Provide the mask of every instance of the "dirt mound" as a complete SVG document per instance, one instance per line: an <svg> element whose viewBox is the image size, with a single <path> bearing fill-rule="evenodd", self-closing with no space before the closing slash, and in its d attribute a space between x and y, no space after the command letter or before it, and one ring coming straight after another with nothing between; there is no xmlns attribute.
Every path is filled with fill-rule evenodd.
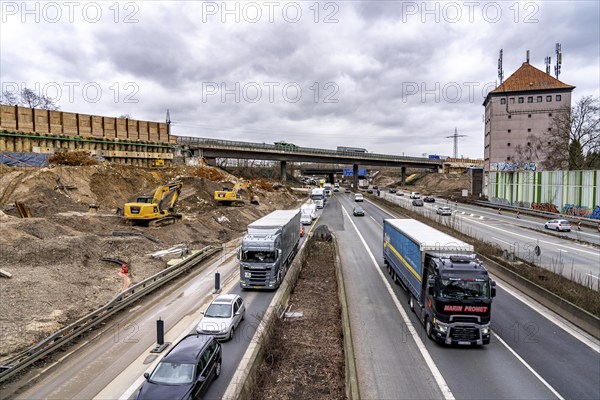
<svg viewBox="0 0 600 400"><path fill-rule="evenodd" d="M460 194L461 190L471 188L471 177L467 174L454 174L426 173L409 185L401 186L399 176L397 176L398 171L382 171L375 179L376 184L382 187L393 187L402 188L407 191L418 191L425 195L450 196Z"/></svg>
<svg viewBox="0 0 600 400"><path fill-rule="evenodd" d="M105 257L116 257L128 261L131 267L129 277L134 284L165 268L166 260L149 258L150 253L184 243L195 249L211 244L219 245L243 234L248 224L273 210L298 207L299 199L285 190L276 191L259 188L255 190L262 200L260 205L245 204L240 207L215 206L212 192L222 189L218 179L238 179L213 167L180 166L156 169L114 165L95 165L90 166L58 166L51 168L24 168L0 167L0 222L2 226L0 268L11 272L13 279L0 279L0 323L2 338L0 342L0 358L4 359L32 345L47 335L107 302L123 289L123 281L119 266L101 259ZM181 179L184 183L176 210L185 216L180 223L158 228L132 225L116 214L117 208L143 194L152 194L158 186L174 179ZM20 219L14 201L23 202L30 210L33 218ZM138 236L114 236L113 232L137 232L149 235L154 241Z"/></svg>

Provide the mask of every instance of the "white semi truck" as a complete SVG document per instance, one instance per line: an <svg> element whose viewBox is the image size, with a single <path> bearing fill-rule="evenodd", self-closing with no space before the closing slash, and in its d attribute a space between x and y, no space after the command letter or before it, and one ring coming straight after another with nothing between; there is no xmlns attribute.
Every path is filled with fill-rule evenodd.
<svg viewBox="0 0 600 400"><path fill-rule="evenodd" d="M240 286L244 289L278 289L298 249L301 225L300 220L300 210L295 210L277 210L248 225L248 233L244 236L238 255L240 262Z"/></svg>

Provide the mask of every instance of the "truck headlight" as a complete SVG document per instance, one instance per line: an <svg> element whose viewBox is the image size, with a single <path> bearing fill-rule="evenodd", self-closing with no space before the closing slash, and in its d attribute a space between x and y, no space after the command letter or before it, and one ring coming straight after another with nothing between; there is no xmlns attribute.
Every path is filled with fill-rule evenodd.
<svg viewBox="0 0 600 400"><path fill-rule="evenodd" d="M483 335L488 335L490 333L490 329L489 326L483 326L481 329L482 336Z"/></svg>
<svg viewBox="0 0 600 400"><path fill-rule="evenodd" d="M447 325L436 320L435 323L436 328L439 332L444 333L446 333L448 328Z"/></svg>

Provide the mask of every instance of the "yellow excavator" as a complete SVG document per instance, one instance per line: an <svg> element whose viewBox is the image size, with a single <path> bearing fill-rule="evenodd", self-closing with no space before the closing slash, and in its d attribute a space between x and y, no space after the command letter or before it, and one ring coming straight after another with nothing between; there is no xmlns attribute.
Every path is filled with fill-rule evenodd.
<svg viewBox="0 0 600 400"><path fill-rule="evenodd" d="M259 204L257 196L254 196L252 185L246 181L236 182L232 189L225 188L221 191L214 191L214 199L218 205L228 205L241 206L245 203L240 194L240 190L244 189L247 191L251 204Z"/></svg>
<svg viewBox="0 0 600 400"><path fill-rule="evenodd" d="M134 203L126 203L124 207L124 217L129 221L146 223L150 226L162 226L171 224L178 220L182 220L182 215L174 212L175 206L180 194L183 184L182 180L175 180L168 183L157 188L153 196L139 196ZM166 201L168 205L167 209L162 206Z"/></svg>

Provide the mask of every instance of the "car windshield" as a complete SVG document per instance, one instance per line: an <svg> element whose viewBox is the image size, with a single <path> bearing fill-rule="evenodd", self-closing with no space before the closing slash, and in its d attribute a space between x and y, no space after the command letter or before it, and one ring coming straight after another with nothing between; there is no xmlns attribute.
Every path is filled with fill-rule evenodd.
<svg viewBox="0 0 600 400"><path fill-rule="evenodd" d="M259 251L247 251L242 253L242 261L261 263L271 263L275 262L275 252Z"/></svg>
<svg viewBox="0 0 600 400"><path fill-rule="evenodd" d="M462 299L485 299L489 298L489 282L482 280L465 280L454 278L447 279L441 279L439 287L439 296L443 298Z"/></svg>
<svg viewBox="0 0 600 400"><path fill-rule="evenodd" d="M362 212L363 210L361 209L363 208L358 207L354 208L354 211L357 212Z"/></svg>
<svg viewBox="0 0 600 400"><path fill-rule="evenodd" d="M195 364L190 364L162 362L160 362L149 378L149 380L155 383L161 383L174 385L183 384L188 384L192 382L194 378Z"/></svg>
<svg viewBox="0 0 600 400"><path fill-rule="evenodd" d="M217 318L230 318L232 314L232 308L230 304L224 304L212 303L208 308L204 314L206 317Z"/></svg>

